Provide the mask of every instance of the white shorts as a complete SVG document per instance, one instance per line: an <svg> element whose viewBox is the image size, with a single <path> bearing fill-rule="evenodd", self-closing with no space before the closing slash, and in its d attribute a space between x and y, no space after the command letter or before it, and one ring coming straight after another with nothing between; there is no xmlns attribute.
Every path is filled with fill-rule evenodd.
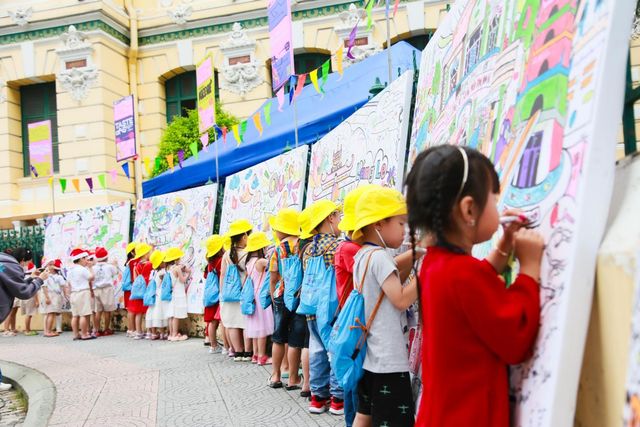
<svg viewBox="0 0 640 427"><path fill-rule="evenodd" d="M90 290L84 290L80 291L76 291L71 293L70 300L72 316L87 316L92 314L92 302L91 297Z"/></svg>
<svg viewBox="0 0 640 427"><path fill-rule="evenodd" d="M20 304L21 308L21 314L24 316L33 316L37 314L38 312L38 308L35 299L35 297L33 297L27 300L22 300Z"/></svg>
<svg viewBox="0 0 640 427"><path fill-rule="evenodd" d="M50 300L50 304L45 304L45 314L58 313L62 313L62 296L56 293L50 292L49 295Z"/></svg>
<svg viewBox="0 0 640 427"><path fill-rule="evenodd" d="M116 307L115 300L115 290L113 286L108 286L94 289L94 312L108 312L115 311Z"/></svg>

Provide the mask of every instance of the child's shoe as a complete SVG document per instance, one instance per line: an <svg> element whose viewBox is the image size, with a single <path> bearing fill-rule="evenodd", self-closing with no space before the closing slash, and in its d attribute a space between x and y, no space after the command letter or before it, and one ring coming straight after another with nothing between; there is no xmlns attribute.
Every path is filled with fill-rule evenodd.
<svg viewBox="0 0 640 427"><path fill-rule="evenodd" d="M344 413L344 401L341 399L336 398L332 396L331 399L330 405L329 412L334 415L343 415Z"/></svg>
<svg viewBox="0 0 640 427"><path fill-rule="evenodd" d="M330 399L321 399L312 394L311 399L309 406L309 412L313 414L321 414L327 411L330 404Z"/></svg>
<svg viewBox="0 0 640 427"><path fill-rule="evenodd" d="M251 363L253 364L257 364L258 362L258 355L254 354L251 358Z"/></svg>

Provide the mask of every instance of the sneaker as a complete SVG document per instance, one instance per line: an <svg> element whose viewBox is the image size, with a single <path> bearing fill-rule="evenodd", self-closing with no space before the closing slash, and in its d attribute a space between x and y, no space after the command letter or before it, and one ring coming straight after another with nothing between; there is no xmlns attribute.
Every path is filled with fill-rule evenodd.
<svg viewBox="0 0 640 427"><path fill-rule="evenodd" d="M261 366L267 365L271 365L272 364L272 360L269 357L265 355L265 356L259 358L257 364Z"/></svg>
<svg viewBox="0 0 640 427"><path fill-rule="evenodd" d="M145 334L143 333L138 333L134 335L134 340L141 340L145 339Z"/></svg>
<svg viewBox="0 0 640 427"><path fill-rule="evenodd" d="M343 415L344 413L344 401L341 399L336 398L332 396L331 399L330 405L329 412L334 415Z"/></svg>
<svg viewBox="0 0 640 427"><path fill-rule="evenodd" d="M224 356L226 356L228 354L228 350L226 348L222 348L221 350L221 354Z"/></svg>
<svg viewBox="0 0 640 427"><path fill-rule="evenodd" d="M219 345L215 347L210 347L209 350L209 354L220 354L222 351Z"/></svg>
<svg viewBox="0 0 640 427"><path fill-rule="evenodd" d="M258 362L258 355L256 355L254 354L251 358L251 363L253 364L257 364Z"/></svg>
<svg viewBox="0 0 640 427"><path fill-rule="evenodd" d="M131 331L128 330L126 333L126 337L129 338L135 338L136 334L135 332Z"/></svg>
<svg viewBox="0 0 640 427"><path fill-rule="evenodd" d="M239 362L243 361L242 353L238 353L238 355L233 357L233 361L235 362Z"/></svg>
<svg viewBox="0 0 640 427"><path fill-rule="evenodd" d="M12 387L12 385L7 383L0 383L0 391L7 391L11 389Z"/></svg>
<svg viewBox="0 0 640 427"><path fill-rule="evenodd" d="M327 411L328 407L330 403L329 399L322 399L312 394L311 400L309 406L309 412L313 414L321 414Z"/></svg>
<svg viewBox="0 0 640 427"><path fill-rule="evenodd" d="M97 337L101 337L105 335L104 334L102 331L98 331L93 334Z"/></svg>
<svg viewBox="0 0 640 427"><path fill-rule="evenodd" d="M252 357L251 353L246 352L244 353L243 354L242 361L245 362L250 362L252 361Z"/></svg>
<svg viewBox="0 0 640 427"><path fill-rule="evenodd" d="M106 329L102 334L102 336L109 336L114 335L114 331L110 329Z"/></svg>

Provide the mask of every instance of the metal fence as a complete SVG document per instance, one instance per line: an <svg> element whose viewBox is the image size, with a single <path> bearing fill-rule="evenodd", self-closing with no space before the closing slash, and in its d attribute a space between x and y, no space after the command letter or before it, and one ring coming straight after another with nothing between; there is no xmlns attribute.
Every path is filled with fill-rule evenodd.
<svg viewBox="0 0 640 427"><path fill-rule="evenodd" d="M5 252L8 248L23 247L30 249L33 253L33 260L36 265L39 265L43 255L44 243L44 227L37 225L32 226L27 226L12 230L0 230L0 251Z"/></svg>

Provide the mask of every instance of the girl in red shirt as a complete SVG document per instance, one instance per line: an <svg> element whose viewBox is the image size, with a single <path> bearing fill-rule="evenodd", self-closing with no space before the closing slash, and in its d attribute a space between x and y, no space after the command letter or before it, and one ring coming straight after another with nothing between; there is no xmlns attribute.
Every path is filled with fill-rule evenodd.
<svg viewBox="0 0 640 427"><path fill-rule="evenodd" d="M482 261L471 256L473 245L490 240L500 225L497 203L500 184L498 176L490 160L476 150L446 145L427 149L419 155L407 179L407 199L412 240L415 230L436 236L438 244L429 248L419 275L419 289L423 330L422 372L423 390L416 426L444 426L509 427L509 403L507 365L524 362L530 355L538 332L540 318L539 279L544 242L540 234L524 228L526 221L520 220L505 226L503 235L492 252ZM513 251L520 264L520 273L513 284L507 287L499 275L506 267ZM518 216L520 211L510 210L505 215Z"/></svg>
<svg viewBox="0 0 640 427"><path fill-rule="evenodd" d="M221 349L217 341L217 332L220 321L220 311L219 302L209 307L204 307L204 320L206 324L205 333L205 345L209 345L209 353L216 354L221 353ZM204 278L206 280L209 274L216 274L220 281L220 275L222 262L222 258L224 253L223 244L224 238L218 235L213 235L208 239L206 244L207 248L207 267L205 267ZM222 335L224 339L225 332L223 326ZM224 347L227 348L226 337Z"/></svg>

